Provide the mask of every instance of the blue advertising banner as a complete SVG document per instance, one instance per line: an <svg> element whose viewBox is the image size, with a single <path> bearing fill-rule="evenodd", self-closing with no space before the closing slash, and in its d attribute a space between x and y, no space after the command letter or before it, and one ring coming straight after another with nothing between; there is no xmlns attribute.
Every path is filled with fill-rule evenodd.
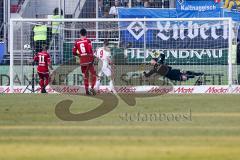
<svg viewBox="0 0 240 160"><path fill-rule="evenodd" d="M119 18L159 18L194 18L213 17L222 17L222 13L221 10L213 11L198 12L196 11L178 11L175 9L167 9L153 8L155 9L147 8L118 8Z"/></svg>
<svg viewBox="0 0 240 160"><path fill-rule="evenodd" d="M221 5L220 5L221 3L217 0L176 0L176 8L177 10L186 11L196 11L200 12L211 11L220 10Z"/></svg>
<svg viewBox="0 0 240 160"><path fill-rule="evenodd" d="M210 49L228 48L228 26L222 21L216 21L191 21L185 22L175 21L147 22L119 22L120 28L126 28L120 31L120 46L128 48L143 48L145 44L145 46L150 49ZM185 11L180 12L176 12L176 10L148 9L139 8L131 9L122 9L122 8L118 10L119 12L119 18L160 18L193 17L195 16L190 14ZM209 17L219 17L218 12L210 11L200 12L203 14L212 13L207 16ZM206 15L202 15L202 17L206 17Z"/></svg>
<svg viewBox="0 0 240 160"><path fill-rule="evenodd" d="M5 49L4 45L5 46L3 42L0 42L0 64L1 64L4 54L4 47Z"/></svg>
<svg viewBox="0 0 240 160"><path fill-rule="evenodd" d="M235 21L240 22L240 12L234 11L224 11L223 13L223 17L231 17L233 21Z"/></svg>
<svg viewBox="0 0 240 160"><path fill-rule="evenodd" d="M236 11L227 11L223 9L212 11L199 12L197 11L187 11L172 9L161 9L141 8L130 8L132 9L126 8L118 8L119 18L163 18L208 18L213 17L211 18L224 17L230 17L235 21L236 21L240 22L240 12Z"/></svg>
<svg viewBox="0 0 240 160"><path fill-rule="evenodd" d="M150 53L152 49L164 52L167 56L167 61L177 64L228 64L228 26L222 21L216 21L213 20L209 21L194 21L182 22L178 21L144 22L123 22L119 23L121 29L120 32L120 46L126 49L127 63L141 63L151 56L142 57L143 53L149 52ZM199 11L178 11L175 9L165 9L133 8L129 9L125 8L118 8L119 18L188 18L231 17L236 21L240 21L239 12L226 12L222 9L213 11L197 12ZM145 45L147 50L143 50Z"/></svg>
<svg viewBox="0 0 240 160"><path fill-rule="evenodd" d="M161 21L157 22L120 22L120 28L127 28L120 31L120 43L122 47L133 48L144 48L144 45L146 45L146 48L157 49L159 48L164 49L209 49L228 48L228 26L220 23L221 22L197 21L180 22L168 21Z"/></svg>

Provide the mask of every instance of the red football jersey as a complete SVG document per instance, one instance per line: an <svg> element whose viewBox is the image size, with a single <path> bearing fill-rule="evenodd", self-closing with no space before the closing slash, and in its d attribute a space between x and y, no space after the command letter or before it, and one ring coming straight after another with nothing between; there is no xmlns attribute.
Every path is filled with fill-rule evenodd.
<svg viewBox="0 0 240 160"><path fill-rule="evenodd" d="M38 65L37 70L39 73L47 73L49 72L48 67L49 66L51 62L49 53L45 51L41 51L43 52L39 52L36 56L35 54L34 61L38 61Z"/></svg>
<svg viewBox="0 0 240 160"><path fill-rule="evenodd" d="M81 39L76 40L73 48L73 55L77 55L77 51L78 51L80 59L80 63L81 65L85 65L90 63L93 62L94 56L93 58L93 53L91 41L89 39L85 38L81 38Z"/></svg>

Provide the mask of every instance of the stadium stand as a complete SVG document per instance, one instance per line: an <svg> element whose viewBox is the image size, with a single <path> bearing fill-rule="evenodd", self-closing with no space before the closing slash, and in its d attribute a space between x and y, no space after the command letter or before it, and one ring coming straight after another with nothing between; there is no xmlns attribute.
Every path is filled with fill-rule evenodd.
<svg viewBox="0 0 240 160"><path fill-rule="evenodd" d="M52 15L55 8L61 7L64 13L64 18L96 18L96 12L95 8L96 4L96 0L72 0L65 3L63 2L65 1L53 0L47 2L49 3L45 3L45 0L11 0L11 17L18 18L22 17L23 18L35 18L37 14L39 18L46 18ZM137 7L160 8L171 8L175 7L175 1L167 0L132 0L130 5L128 0L98 0L98 4L99 8L98 17L101 18L109 18L118 17L116 12L115 7ZM14 58L15 62L20 64L21 56L21 43L15 39L14 43L16 46L16 54ZM71 41L76 38L73 34L70 34L66 29L64 35L72 35L70 36L65 36L63 41ZM99 37L108 35L114 39L117 39L118 33L109 32L105 33L105 32L99 35ZM79 24L64 23L65 27L70 28L76 28ZM20 32L27 33L29 29L25 28L21 31L20 28L15 28L15 32ZM9 64L10 55L8 53L4 58L4 63ZM31 56L31 52L24 52L23 57L27 59ZM91 38L94 38L95 36L93 33ZM50 48L57 48L54 46L50 46ZM110 11L111 7L114 7L111 12ZM99 28L103 28L105 26L99 26ZM26 41L22 42L24 45ZM114 36L108 34L114 34ZM62 52L60 51L54 51L57 52ZM108 23L104 25L109 25ZM114 26L115 24L111 24Z"/></svg>
<svg viewBox="0 0 240 160"><path fill-rule="evenodd" d="M19 12L19 11L21 8L21 6L24 1L25 0L11 0L10 3L11 3L10 10L11 13L15 13Z"/></svg>
<svg viewBox="0 0 240 160"><path fill-rule="evenodd" d="M3 0L0 0L0 64L1 64L4 54L3 47L4 49L4 42L3 44L4 38L4 10L3 5L4 7Z"/></svg>
<svg viewBox="0 0 240 160"><path fill-rule="evenodd" d="M3 33L4 26L4 22L3 24L4 19L3 15L4 16L3 0L0 0L0 41L4 40L3 39L3 35L4 31Z"/></svg>

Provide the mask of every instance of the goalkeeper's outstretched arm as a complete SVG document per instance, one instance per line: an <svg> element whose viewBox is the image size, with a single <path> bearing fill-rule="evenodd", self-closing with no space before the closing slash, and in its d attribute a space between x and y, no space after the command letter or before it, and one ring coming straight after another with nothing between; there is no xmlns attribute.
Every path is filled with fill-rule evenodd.
<svg viewBox="0 0 240 160"><path fill-rule="evenodd" d="M157 73L157 69L159 64L158 63L158 58L152 58L151 62L150 63L153 67L148 73L144 71L143 73L145 77L149 77L155 73Z"/></svg>
<svg viewBox="0 0 240 160"><path fill-rule="evenodd" d="M143 72L145 77L149 77L155 73L157 72L155 71L157 70L153 69L148 72L148 73L144 71L145 72Z"/></svg>

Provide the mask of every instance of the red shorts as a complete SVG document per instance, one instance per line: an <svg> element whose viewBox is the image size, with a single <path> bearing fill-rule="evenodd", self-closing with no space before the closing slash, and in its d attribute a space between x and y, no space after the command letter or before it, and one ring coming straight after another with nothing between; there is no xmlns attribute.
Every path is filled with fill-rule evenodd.
<svg viewBox="0 0 240 160"><path fill-rule="evenodd" d="M47 73L39 73L38 71L39 78L42 79L48 79L49 77L49 73L45 72Z"/></svg>
<svg viewBox="0 0 240 160"><path fill-rule="evenodd" d="M89 76L89 72L93 75L95 76L96 74L95 70L94 65L90 64L91 65L81 66L82 74L83 74L88 77Z"/></svg>

